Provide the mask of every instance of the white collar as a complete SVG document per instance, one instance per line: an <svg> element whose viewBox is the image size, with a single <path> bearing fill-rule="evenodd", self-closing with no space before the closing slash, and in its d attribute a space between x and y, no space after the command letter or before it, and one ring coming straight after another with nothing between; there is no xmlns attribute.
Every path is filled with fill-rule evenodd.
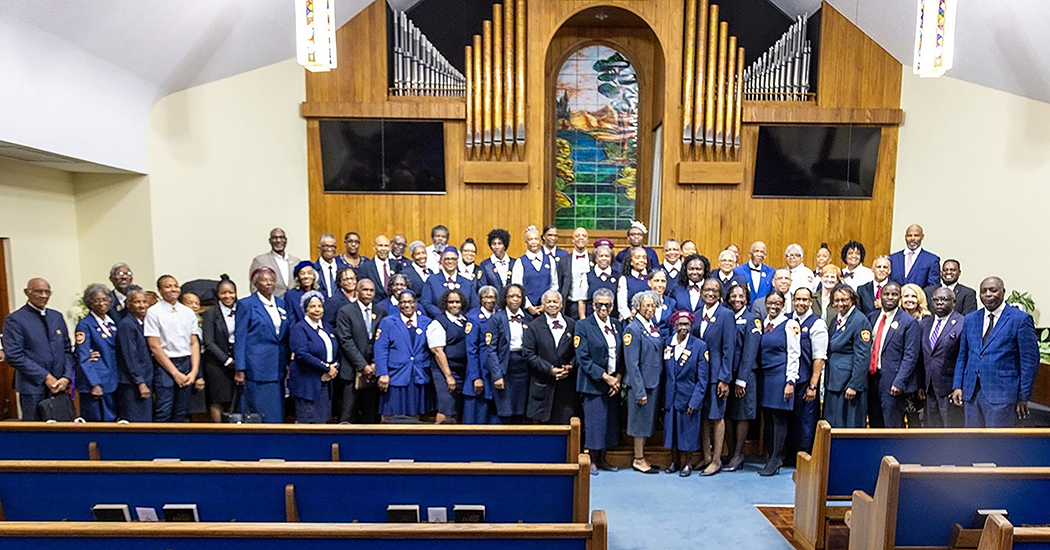
<svg viewBox="0 0 1050 550"><path fill-rule="evenodd" d="M896 316L897 312L901 309L899 305L898 307L887 313L884 309L880 312L882 316L884 316L888 319L892 321Z"/></svg>
<svg viewBox="0 0 1050 550"><path fill-rule="evenodd" d="M647 276L647 272L641 271L639 271L633 268L631 268L631 274L633 278L639 279L643 277Z"/></svg>
<svg viewBox="0 0 1050 550"><path fill-rule="evenodd" d="M873 285L880 288L886 284L889 280L888 276L887 278L882 281L878 281L873 279Z"/></svg>
<svg viewBox="0 0 1050 550"><path fill-rule="evenodd" d="M457 324L459 324L464 321L461 318L453 316L452 314L447 311L446 310L445 314L448 319L453 322Z"/></svg>
<svg viewBox="0 0 1050 550"><path fill-rule="evenodd" d="M41 309L28 302L27 301L27 305L39 314L39 315L44 316L46 315L46 307L45 309Z"/></svg>
<svg viewBox="0 0 1050 550"><path fill-rule="evenodd" d="M847 265L842 268L842 272L845 273L854 273L859 269L861 268L863 264L858 264L855 268L851 268Z"/></svg>
<svg viewBox="0 0 1050 550"><path fill-rule="evenodd" d="M752 270L758 270L760 271L763 265L764 264L757 264L757 265L752 263L752 260L748 259L750 260L746 263L749 265L749 269Z"/></svg>
<svg viewBox="0 0 1050 550"><path fill-rule="evenodd" d="M327 267L329 266L334 267L336 264L335 257L333 257L333 260L329 262L324 260L322 256L318 258L318 262L321 266L325 266Z"/></svg>
<svg viewBox="0 0 1050 550"><path fill-rule="evenodd" d="M99 316L93 312L90 312L91 316L94 317L100 326L106 326L106 323L113 323L112 319L110 318L108 314L103 318Z"/></svg>
<svg viewBox="0 0 1050 550"><path fill-rule="evenodd" d="M949 285L942 282L942 286L951 290L954 292L957 285L958 285L958 281Z"/></svg>
<svg viewBox="0 0 1050 550"><path fill-rule="evenodd" d="M546 318L548 326L552 325L556 321L560 322L563 328L563 329L567 327L560 311L556 317L552 318L544 312L543 314Z"/></svg>
<svg viewBox="0 0 1050 550"><path fill-rule="evenodd" d="M227 316L231 313L235 313L235 311L236 303L234 307L235 308L229 308L224 305L220 303L219 304L220 310L224 317Z"/></svg>
<svg viewBox="0 0 1050 550"><path fill-rule="evenodd" d="M771 322L774 326L778 326L782 323L788 319L782 311L777 317L771 319L767 316L764 324L767 324Z"/></svg>
<svg viewBox="0 0 1050 550"><path fill-rule="evenodd" d="M676 347L685 347L689 340L690 336L691 335L687 334L685 340L679 341L679 337L676 333L674 340Z"/></svg>
<svg viewBox="0 0 1050 550"><path fill-rule="evenodd" d="M734 312L734 318L736 319L740 319L743 315L747 309L746 305L745 307L740 310L736 312Z"/></svg>
<svg viewBox="0 0 1050 550"><path fill-rule="evenodd" d="M722 272L720 268L718 271L719 278L723 280L730 279L733 277L734 273L732 270L730 272L726 273Z"/></svg>
<svg viewBox="0 0 1050 550"><path fill-rule="evenodd" d="M586 259L589 257L586 248L585 249L581 251L574 248L573 248L571 252L575 260L576 255L581 255L585 258L582 259Z"/></svg>
<svg viewBox="0 0 1050 550"><path fill-rule="evenodd" d="M611 316L607 317L604 322L594 313L594 317L599 327L603 329L612 327Z"/></svg>
<svg viewBox="0 0 1050 550"><path fill-rule="evenodd" d="M604 274L608 276L612 276L612 271L611 266L604 269L604 270L601 269L596 265L595 264L594 271L597 276L602 276L600 275Z"/></svg>
<svg viewBox="0 0 1050 550"><path fill-rule="evenodd" d="M705 305L702 312L704 316L714 317L715 311L716 313L718 306L717 301L715 304L709 307Z"/></svg>
<svg viewBox="0 0 1050 550"><path fill-rule="evenodd" d="M370 308L374 305L374 301L368 304L367 305L362 302L359 300L354 300L363 310L369 308Z"/></svg>
<svg viewBox="0 0 1050 550"><path fill-rule="evenodd" d="M273 307L276 305L274 296L268 299L263 296L258 292L256 292L256 295L261 302L262 302L264 306L269 307Z"/></svg>
<svg viewBox="0 0 1050 550"><path fill-rule="evenodd" d="M493 314L494 316L495 311L489 311L482 307L483 308L479 308L479 318L482 320L486 320L492 316Z"/></svg>
<svg viewBox="0 0 1050 550"><path fill-rule="evenodd" d="M282 259L287 260L287 252L283 253L285 254L280 254L275 251L271 248L271 254L276 257Z"/></svg>
<svg viewBox="0 0 1050 550"><path fill-rule="evenodd" d="M410 321L410 319L415 326L417 319L418 315L415 311L411 317L407 317L402 314L400 314L400 315L402 322L406 324Z"/></svg>
<svg viewBox="0 0 1050 550"><path fill-rule="evenodd" d="M796 312L795 316L796 320L801 324L802 323L806 320L812 315L812 311L810 310L806 310L805 314L801 316L798 316Z"/></svg>
<svg viewBox="0 0 1050 550"><path fill-rule="evenodd" d="M445 279L452 278L454 281L459 276L459 272L457 268L457 270L450 274L448 273L442 268L437 272Z"/></svg>
<svg viewBox="0 0 1050 550"><path fill-rule="evenodd" d="M844 325L847 321L856 308L856 306L851 306L851 307L844 316L841 316L841 320L840 325Z"/></svg>
<svg viewBox="0 0 1050 550"><path fill-rule="evenodd" d="M547 254L552 256L556 256L558 248L556 246L552 248L547 248L546 246L542 246L541 248L543 252Z"/></svg>
<svg viewBox="0 0 1050 550"><path fill-rule="evenodd" d="M1005 299L994 311L989 312L986 308L982 308L985 310L985 314L983 316L986 320L988 313L992 313L998 321L1005 309L1006 305Z"/></svg>
<svg viewBox="0 0 1050 550"><path fill-rule="evenodd" d="M526 251L524 255L532 261L541 260L543 259L542 247L541 250L536 252Z"/></svg>
<svg viewBox="0 0 1050 550"><path fill-rule="evenodd" d="M309 326L316 330L323 330L323 326L321 321L315 321L307 317L306 320Z"/></svg>
<svg viewBox="0 0 1050 550"><path fill-rule="evenodd" d="M947 322L948 320L951 316L952 311L949 311L949 313L943 317L934 316L936 322L943 323Z"/></svg>
<svg viewBox="0 0 1050 550"><path fill-rule="evenodd" d="M509 259L506 254L505 254L503 259L499 259L495 254L490 255L490 260L493 264L497 265L509 263Z"/></svg>
<svg viewBox="0 0 1050 550"><path fill-rule="evenodd" d="M122 303L127 299L126 295L122 293L114 287L113 292L116 297L120 299L121 303Z"/></svg>
<svg viewBox="0 0 1050 550"><path fill-rule="evenodd" d="M682 260L680 259L674 263L668 264L666 260L664 261L662 265L669 270L681 270Z"/></svg>
<svg viewBox="0 0 1050 550"><path fill-rule="evenodd" d="M429 269L425 266L420 266L414 262L411 264L420 275L425 274L429 272Z"/></svg>
<svg viewBox="0 0 1050 550"><path fill-rule="evenodd" d="M913 252L916 257L921 253L923 249L921 244L913 251L912 251L906 247L905 254L911 253Z"/></svg>

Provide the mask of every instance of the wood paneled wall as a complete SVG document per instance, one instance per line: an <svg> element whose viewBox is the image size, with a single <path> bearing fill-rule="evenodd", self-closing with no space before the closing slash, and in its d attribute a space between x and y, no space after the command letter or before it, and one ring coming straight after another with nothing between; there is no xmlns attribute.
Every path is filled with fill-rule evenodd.
<svg viewBox="0 0 1050 550"><path fill-rule="evenodd" d="M798 241L807 251L807 264L819 242L827 241L835 252L849 238L863 241L871 254L889 252L900 101L901 64L825 2L822 11L817 104L746 103L743 133L744 177L738 185L679 185L677 178L680 153L683 16L682 0L528 0L527 104L529 184L463 184L460 168L464 158L464 123L460 100L388 98L386 93L385 2L376 1L338 31L339 68L329 73L306 74L307 101L301 111L307 119L311 236L315 241L320 233L358 230L367 244L375 234L402 232L410 239L427 238L430 227L441 222L450 228L454 244L471 235L482 244L489 228L502 227L512 232L511 254L524 251L521 235L525 225L549 223L553 218L551 156L553 105L552 69L568 52L595 38L595 32L562 28L573 15L593 7L630 10L650 29L602 29L606 42L626 44L656 67L640 67L640 72L652 74L654 96L650 116L642 116L641 140L650 139L652 127L663 122L662 181L651 183L651 156L644 155L640 191L652 184L662 185L662 238L692 239L710 257L732 242L745 249L752 240L762 239L769 245L769 264L781 266L784 247ZM445 120L446 195L323 194L317 118L341 116L380 116ZM873 199L756 199L751 197L759 117L763 122L838 123L870 119L883 128Z"/></svg>

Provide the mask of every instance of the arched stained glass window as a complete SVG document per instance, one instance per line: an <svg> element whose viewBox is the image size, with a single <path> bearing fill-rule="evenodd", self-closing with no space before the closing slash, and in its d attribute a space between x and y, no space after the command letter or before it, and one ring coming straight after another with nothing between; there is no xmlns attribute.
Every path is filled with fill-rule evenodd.
<svg viewBox="0 0 1050 550"><path fill-rule="evenodd" d="M635 207L638 154L638 85L635 69L623 54L605 45L588 45L572 53L560 69L556 83L555 218L557 227L567 229L578 227L602 230L627 230L636 215Z"/></svg>

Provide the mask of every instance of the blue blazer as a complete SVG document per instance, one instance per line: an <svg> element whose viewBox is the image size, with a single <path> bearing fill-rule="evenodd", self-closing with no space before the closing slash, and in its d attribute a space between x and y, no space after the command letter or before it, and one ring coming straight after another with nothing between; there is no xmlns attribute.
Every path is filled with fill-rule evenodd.
<svg viewBox="0 0 1050 550"><path fill-rule="evenodd" d="M283 380L286 372L288 357L287 335L289 326L285 302L282 298L274 296L275 303L282 320L279 330L275 330L272 319L256 293L238 300L235 315L235 337L234 348L235 366L238 371L244 371L248 380L256 382L274 382Z"/></svg>
<svg viewBox="0 0 1050 550"><path fill-rule="evenodd" d="M126 304L122 306L118 306L118 301L116 295L115 290L111 290L109 293L112 305L108 313L108 314L113 321L119 325L119 322L127 315Z"/></svg>
<svg viewBox="0 0 1050 550"><path fill-rule="evenodd" d="M761 321L755 314L745 310L739 319L735 319L735 327L737 331L736 342L733 364L733 375L734 379L748 380L758 367L757 361L761 338L763 333Z"/></svg>
<svg viewBox="0 0 1050 550"><path fill-rule="evenodd" d="M43 385L47 374L72 380L75 367L75 360L69 338L67 327L61 313L51 309L46 309L43 321L38 312L27 304L8 315L4 322L3 331L4 339L3 343L7 362L15 369L15 388L18 393L30 395L50 394L50 390Z"/></svg>
<svg viewBox="0 0 1050 550"><path fill-rule="evenodd" d="M377 377L386 375L390 377L390 387L404 387L411 384L420 385L430 384L430 373L431 357L426 340L426 331L431 319L419 313L416 317L415 337L410 336L407 326L402 320L399 311L382 318L377 330L373 351Z"/></svg>
<svg viewBox="0 0 1050 550"><path fill-rule="evenodd" d="M378 269L374 261L370 260L362 262L356 271L359 279L367 278L375 284L376 291L374 299L375 302L381 302L389 296L387 289L383 284L383 278ZM388 273L388 280L393 278L394 275L400 272L400 263L388 257L387 261Z"/></svg>
<svg viewBox="0 0 1050 550"><path fill-rule="evenodd" d="M651 268L654 268L660 266L661 262L655 250L647 246L643 246L644 249ZM628 247L623 249L616 254L614 259L617 264L627 264L631 261L628 255L631 249L632 248Z"/></svg>
<svg viewBox="0 0 1050 550"><path fill-rule="evenodd" d="M710 373L712 383L722 382L733 383L733 366L737 335L735 314L731 310L723 305L719 304L716 309L714 321L710 323L703 337L709 352ZM696 311L696 321L692 330L692 335L700 339L703 305Z"/></svg>
<svg viewBox="0 0 1050 550"><path fill-rule="evenodd" d="M337 313L342 307L351 303L341 289L335 292L332 297L326 300L324 304L324 312L322 320L324 324L332 327L336 326ZM297 322L304 319L299 319Z"/></svg>
<svg viewBox="0 0 1050 550"><path fill-rule="evenodd" d="M720 271L716 269L710 278L717 279L722 285L723 289L723 293L722 297L723 301L727 299L729 292L733 286L743 286L748 287L750 292L749 275L748 278L734 270L727 281L722 280Z"/></svg>
<svg viewBox="0 0 1050 550"><path fill-rule="evenodd" d="M843 327L836 329L838 314L829 323L829 340L828 359L825 369L825 384L828 391L843 392L849 387L860 393L867 389L868 370L871 357L872 329L869 321L856 306Z"/></svg>
<svg viewBox="0 0 1050 550"><path fill-rule="evenodd" d="M697 300L697 309L692 309L688 285L683 285L679 284L674 288L673 295L673 299L678 309L690 311L695 314L698 311L703 309L704 305L702 298ZM702 285L703 281L698 284Z"/></svg>
<svg viewBox="0 0 1050 550"><path fill-rule="evenodd" d="M1030 400L1035 376L1040 360L1034 322L1030 315L1011 305L1007 305L997 320L987 341L982 344L984 320L988 311L982 308L966 316L954 377L954 388L963 390L964 399L968 401L974 397L978 375L984 397L992 404L1007 404Z"/></svg>
<svg viewBox="0 0 1050 550"><path fill-rule="evenodd" d="M464 294L463 312L469 312L472 308L472 303L476 302L474 281L465 278L457 273L454 286L450 287L444 272L430 275L423 287L421 302L429 318L434 319L443 314L437 305L440 298L445 291L455 287Z"/></svg>
<svg viewBox="0 0 1050 550"><path fill-rule="evenodd" d="M419 276L414 267L409 265L400 272L405 275L408 280L408 288L412 290L417 296L417 301L422 301L421 297L423 292L426 281ZM429 274L428 277L433 274L426 270Z"/></svg>
<svg viewBox="0 0 1050 550"><path fill-rule="evenodd" d="M317 273L317 289L327 297L329 293L327 281L325 275L322 274L320 262L319 259L314 262L314 268ZM338 269L344 265L339 263L339 255L332 261L335 265L335 273L333 273L333 278L335 283L339 282L334 278L338 277Z"/></svg>
<svg viewBox="0 0 1050 550"><path fill-rule="evenodd" d="M674 359L675 336L667 340L663 351L665 379L664 402L664 409L685 412L689 408L699 411L704 400L710 378L707 346L703 340L690 335L686 347L689 352L688 356L683 355L678 361Z"/></svg>
<svg viewBox="0 0 1050 550"><path fill-rule="evenodd" d="M663 339L666 340L670 335L672 328L670 325L670 316L676 311L677 303L673 297L667 296L663 296L662 306L657 309L657 314L654 318Z"/></svg>
<svg viewBox="0 0 1050 550"><path fill-rule="evenodd" d="M901 250L890 255L891 269L889 279L901 285L912 283L924 288L930 285L940 285L940 260L938 256L923 249L918 255L909 274L905 278L905 251Z"/></svg>
<svg viewBox="0 0 1050 550"><path fill-rule="evenodd" d="M143 333L143 327L133 315L127 315L118 323L117 338L117 362L118 380L119 384L136 385L143 383L152 388L154 369L152 363L152 357Z"/></svg>
<svg viewBox="0 0 1050 550"><path fill-rule="evenodd" d="M643 325L641 320L636 316L629 324L625 330L623 338L623 353L626 369L626 384L629 390L629 397L630 401L636 401L646 396L646 390L656 388L662 379L663 360L662 356L664 340L659 336L651 334Z"/></svg>
<svg viewBox="0 0 1050 550"><path fill-rule="evenodd" d="M488 351L486 366L493 381L504 378L509 365L510 349L509 315L506 309L498 310L489 322L492 335L491 342L487 343ZM524 317L522 341L529 325L533 318L523 307L518 312Z"/></svg>
<svg viewBox="0 0 1050 550"><path fill-rule="evenodd" d="M949 395L954 387L954 373L959 354L960 344L965 323L965 316L953 310L948 318L940 328L940 332L935 346L931 347L929 341L936 319L934 315L928 316L921 321L922 335L921 339L923 355L920 363L924 374L919 380L928 391L933 387L932 393L938 397L945 397Z"/></svg>
<svg viewBox="0 0 1050 550"><path fill-rule="evenodd" d="M118 383L116 342L117 338L117 327L114 323L114 334L106 337L102 328L94 316L89 314L78 322L75 336L77 360L76 390L81 393L89 393L94 385L99 385L104 393L111 393L115 391ZM89 359L91 351L96 351L100 354L100 358L94 361Z"/></svg>
<svg viewBox="0 0 1050 550"><path fill-rule="evenodd" d="M602 373L607 373L608 361L608 345L603 333L594 315L590 315L576 323L574 327L574 343L576 351L576 361L579 371L576 381L576 388L579 393L591 395L604 395L608 394L609 387L602 378ZM623 327L619 320L609 318L615 333L615 338L617 342L617 360L616 369L612 375L625 374L625 358L623 342L621 338Z"/></svg>
<svg viewBox="0 0 1050 550"><path fill-rule="evenodd" d="M761 265L761 276L759 286L755 289L751 275L750 266L750 262L746 262L734 268L734 273L742 276L747 283L750 293L751 303L766 297L773 289L772 281L776 269L764 264Z"/></svg>
<svg viewBox="0 0 1050 550"><path fill-rule="evenodd" d="M463 390L463 394L469 396L476 396L473 386L475 380L482 379L484 386L483 395L485 399L492 399L492 380L487 365L489 354L489 348L488 343L493 339L492 328L492 320L499 311L494 311L492 316L481 321L481 307L466 313L467 324L464 328L467 354L467 360Z"/></svg>
<svg viewBox="0 0 1050 550"><path fill-rule="evenodd" d="M882 342L881 365L882 374L879 391L888 395L892 386L896 386L906 394L919 390L920 382L917 375L918 362L921 357L921 327L918 321L902 309L899 309L893 320L886 329ZM880 311L874 311L867 317L872 326L872 344L874 344Z"/></svg>
<svg viewBox="0 0 1050 550"><path fill-rule="evenodd" d="M291 351L295 358L289 366L288 386L290 394L295 397L312 401L317 399L322 387L321 376L328 372L329 368L325 364L326 350L323 340L317 332L305 319L297 323L288 330L288 337ZM333 352L333 363L338 360L339 341L333 328L322 319L322 327L329 335Z"/></svg>
<svg viewBox="0 0 1050 550"><path fill-rule="evenodd" d="M491 257L487 258L481 262L482 277L478 282L479 286L489 285L495 287L500 293L504 287L510 283L512 269L516 260L508 254L504 257L508 261L507 275L504 279L500 277L495 265L491 260Z"/></svg>

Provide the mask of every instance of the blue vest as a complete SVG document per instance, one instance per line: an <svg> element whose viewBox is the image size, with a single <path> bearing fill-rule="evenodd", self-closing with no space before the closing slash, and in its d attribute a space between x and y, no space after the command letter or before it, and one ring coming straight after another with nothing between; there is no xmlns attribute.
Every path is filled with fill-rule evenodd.
<svg viewBox="0 0 1050 550"><path fill-rule="evenodd" d="M801 327L800 339L801 353L799 371L799 383L808 386L812 371L813 358L812 353L812 347L810 335L813 326L818 318L816 314L810 314L807 318L805 322L800 323Z"/></svg>
<svg viewBox="0 0 1050 550"><path fill-rule="evenodd" d="M651 290L648 283L648 278L640 279L629 274L623 275L626 280L627 292L627 300L629 305L632 299L637 293L649 290Z"/></svg>
<svg viewBox="0 0 1050 550"><path fill-rule="evenodd" d="M614 306L611 314L614 318L618 318L618 311L615 305L615 296L616 296L619 277L615 272L611 272L607 280L603 281L595 272L593 268L587 273L587 280L588 284L586 312L589 317L593 313L592 302L592 297L597 289L604 288L612 292L614 297Z"/></svg>
<svg viewBox="0 0 1050 550"><path fill-rule="evenodd" d="M539 270L535 269L532 262L528 257L523 255L518 261L522 264L523 280L523 285L525 289L526 295L532 305L537 306L541 305L542 294L551 288L551 263L549 257L542 255L542 263Z"/></svg>
<svg viewBox="0 0 1050 550"><path fill-rule="evenodd" d="M467 361L466 342L466 335L463 327L453 322L443 313L435 319L444 329L446 333L446 345L444 349L445 354L451 369L456 370L465 370Z"/></svg>
<svg viewBox="0 0 1050 550"><path fill-rule="evenodd" d="M768 319L763 322L763 333L761 337L758 362L760 369L758 380L759 386L760 406L768 408L787 410L792 409L792 403L783 399L783 388L786 383L787 349L786 320L777 326L773 331L768 333L764 332L764 327Z"/></svg>

